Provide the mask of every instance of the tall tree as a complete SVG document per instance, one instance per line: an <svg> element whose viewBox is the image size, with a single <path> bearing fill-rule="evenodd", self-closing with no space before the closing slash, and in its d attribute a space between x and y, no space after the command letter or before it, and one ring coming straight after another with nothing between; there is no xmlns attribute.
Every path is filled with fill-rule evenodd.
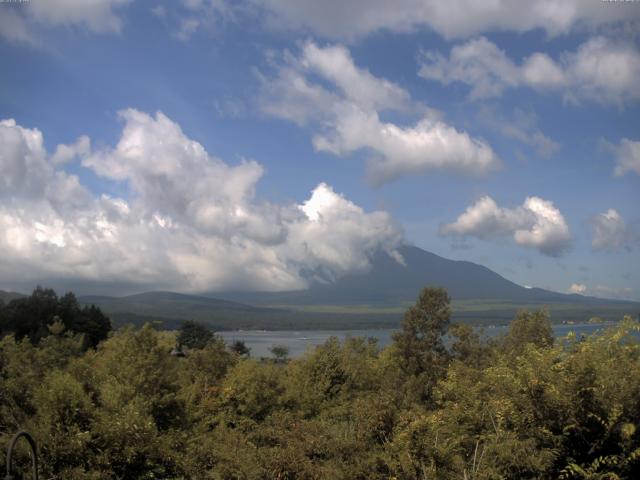
<svg viewBox="0 0 640 480"><path fill-rule="evenodd" d="M395 351L401 368L406 375L413 378L412 384L414 392L424 401L428 401L431 397L431 393L437 381L445 375L449 357L443 341L443 336L449 327L451 312L449 295L443 288L429 287L423 289L415 304L406 311L402 325L402 330L393 335Z"/></svg>

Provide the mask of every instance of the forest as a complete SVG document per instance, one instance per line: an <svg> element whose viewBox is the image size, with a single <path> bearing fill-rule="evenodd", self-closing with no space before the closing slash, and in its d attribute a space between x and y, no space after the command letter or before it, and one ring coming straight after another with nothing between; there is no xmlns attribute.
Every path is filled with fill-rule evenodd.
<svg viewBox="0 0 640 480"><path fill-rule="evenodd" d="M213 333L190 322L180 332L160 331L153 324L112 330L108 318L96 307L79 307L72 293L59 298L52 290L37 289L31 297L0 305L0 442L3 452L14 432L24 428L34 436L39 450L40 478L53 479L482 479L640 479L640 324L629 316L597 335L554 338L546 310L518 312L505 336L490 340L468 325L451 323L450 296L441 288L425 288L407 311L391 345L382 350L373 339L351 338L342 343L334 338L293 360L281 351L274 359L255 359L239 346L228 346ZM30 476L27 451L23 444L18 451L18 467ZM171 354L179 337L185 356Z"/></svg>

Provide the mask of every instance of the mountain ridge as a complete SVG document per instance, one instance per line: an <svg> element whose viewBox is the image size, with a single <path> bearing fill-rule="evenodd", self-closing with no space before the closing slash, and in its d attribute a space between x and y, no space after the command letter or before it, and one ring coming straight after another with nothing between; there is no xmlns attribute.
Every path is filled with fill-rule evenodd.
<svg viewBox="0 0 640 480"><path fill-rule="evenodd" d="M276 292L209 292L205 294L186 294L168 291L152 291L122 296L78 295L79 303L96 305L112 318L115 326L131 323L139 325L146 322L158 322L165 328L176 328L185 320L199 321L219 330L240 329L304 330L371 328L396 328L406 307L414 302L421 289L427 286L439 286L447 289L452 298L453 320L487 325L508 323L518 310L549 307L554 322L586 321L595 316L608 320L618 320L625 314L636 314L640 309L640 302L604 299L520 286L482 265L463 260L450 260L417 247L403 246L399 250L405 261L404 266L385 253L379 252L372 257L370 270L345 276L332 283L316 284L304 290ZM20 298L21 294L0 291L0 298Z"/></svg>
<svg viewBox="0 0 640 480"><path fill-rule="evenodd" d="M488 299L527 302L570 302L585 303L612 302L627 302L623 300L603 299L575 294L566 294L538 288L529 288L521 286L507 279L485 266L464 260L450 260L415 246L403 246L398 249L405 261L404 266L384 252L379 252L372 258L371 269L366 272L347 275L330 284L315 284L307 289L277 292L213 292L205 294L224 299L257 305L320 305L324 304L345 305L401 305L414 301L422 288L429 285L446 288L453 300Z"/></svg>

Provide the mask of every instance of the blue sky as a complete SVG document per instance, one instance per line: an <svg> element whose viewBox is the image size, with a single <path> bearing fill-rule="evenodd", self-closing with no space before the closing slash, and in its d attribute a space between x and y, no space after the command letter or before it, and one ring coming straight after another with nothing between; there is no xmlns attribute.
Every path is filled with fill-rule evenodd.
<svg viewBox="0 0 640 480"><path fill-rule="evenodd" d="M315 279L325 280L367 268L370 252L382 248L394 256L396 247L405 241L446 257L478 262L520 284L607 297L640 299L640 69L640 3L587 1L487 2L468 1L324 2L279 0L162 2L158 1L93 0L81 6L70 0L45 2L0 3L0 115L1 125L0 240L0 288L25 289L44 282L90 291L138 291L151 288L193 291L302 288Z"/></svg>

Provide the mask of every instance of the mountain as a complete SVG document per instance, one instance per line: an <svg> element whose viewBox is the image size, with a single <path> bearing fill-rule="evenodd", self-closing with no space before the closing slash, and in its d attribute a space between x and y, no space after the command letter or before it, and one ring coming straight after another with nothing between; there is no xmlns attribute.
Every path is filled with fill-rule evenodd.
<svg viewBox="0 0 640 480"><path fill-rule="evenodd" d="M609 321L616 321L628 314L635 316L640 312L640 303L617 300L610 300L573 294L565 294L538 288L525 288L510 281L486 267L467 261L458 261L447 259L413 246L404 246L398 249L404 260L403 265L383 252L376 254L368 271L346 276L331 283L317 283L304 290L281 292L236 292L216 293L216 297L256 305L292 309L307 313L367 314L372 319L383 313L388 315L394 312L399 320L405 308L414 302L422 288L426 286L438 286L446 288L452 298L453 320L480 324L504 324L509 322L520 309L548 308L553 322L585 322L594 317Z"/></svg>
<svg viewBox="0 0 640 480"><path fill-rule="evenodd" d="M509 301L514 302L552 302L599 303L601 299L571 294L564 294L537 288L525 288L510 281L486 267L467 261L459 261L447 259L413 246L403 246L398 249L406 264L402 265L383 251L373 256L371 269L365 272L346 276L330 284L315 284L305 290L282 292L246 292L216 293L217 297L259 305L375 305L382 306L403 305L414 301L422 288L429 285L445 287L454 300L468 300L473 299Z"/></svg>
<svg viewBox="0 0 640 480"><path fill-rule="evenodd" d="M485 267L471 262L449 260L416 247L405 246L398 249L404 260L404 265L382 252L373 256L369 271L346 276L331 283L317 283L304 290L281 292L216 292L201 296L167 292L151 292L121 297L97 296L79 296L79 302L84 305L95 304L110 316L115 326L131 323L139 325L149 321L158 322L165 328L176 328L185 320L194 320L204 323L217 330L239 329L306 330L397 327L407 306L414 302L422 288L426 286L440 286L447 289L452 298L453 320L488 325L508 323L520 309L548 308L553 322L584 322L595 316L610 321L620 320L624 314L639 315L640 303L602 299L520 286ZM8 299L19 297L19 293L0 292L0 298Z"/></svg>

